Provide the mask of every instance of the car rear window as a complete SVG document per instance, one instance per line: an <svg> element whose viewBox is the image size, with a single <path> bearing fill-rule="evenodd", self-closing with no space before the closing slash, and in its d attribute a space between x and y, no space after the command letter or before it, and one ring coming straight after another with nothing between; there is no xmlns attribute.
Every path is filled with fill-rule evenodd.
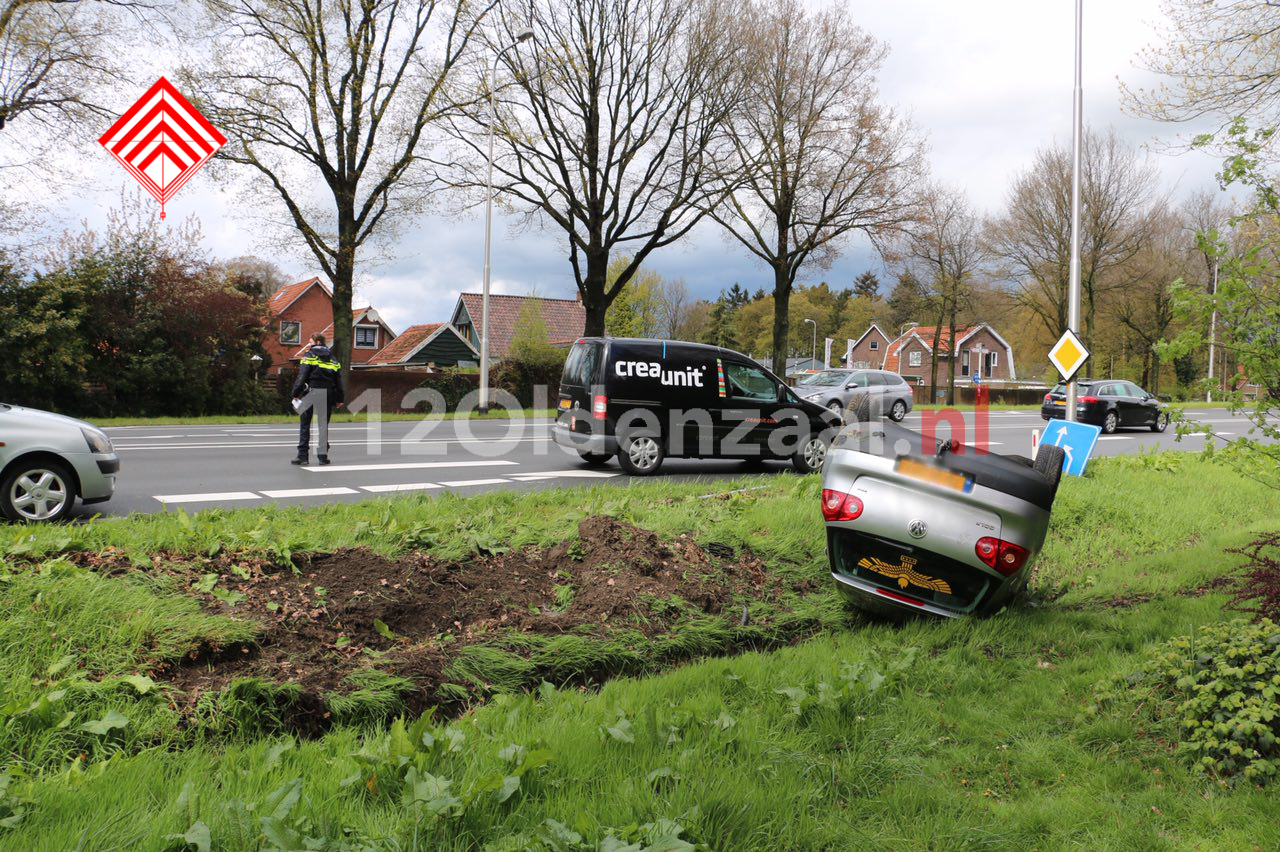
<svg viewBox="0 0 1280 852"><path fill-rule="evenodd" d="M576 387L587 387L593 384L596 380L603 344L599 342L587 341L579 341L573 346L566 361L561 380L561 384Z"/></svg>

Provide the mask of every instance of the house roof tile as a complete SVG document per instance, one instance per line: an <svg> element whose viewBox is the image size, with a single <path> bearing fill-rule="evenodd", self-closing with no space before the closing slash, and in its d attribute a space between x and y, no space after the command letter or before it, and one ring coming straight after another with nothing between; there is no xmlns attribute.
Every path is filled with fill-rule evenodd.
<svg viewBox="0 0 1280 852"><path fill-rule="evenodd" d="M412 326L408 328L398 337L381 350L368 361L368 365L383 365L400 363L413 353L422 343L444 325L443 323L432 323Z"/></svg>
<svg viewBox="0 0 1280 852"><path fill-rule="evenodd" d="M490 294L491 317L489 321L490 355L495 358L504 358L510 347L516 325L525 306L531 302L538 303L547 331L548 341L564 341L581 337L585 327L585 311L581 303L574 299L554 299L526 296L500 295ZM475 325L477 336L482 324L482 296L478 293L462 293L460 298Z"/></svg>

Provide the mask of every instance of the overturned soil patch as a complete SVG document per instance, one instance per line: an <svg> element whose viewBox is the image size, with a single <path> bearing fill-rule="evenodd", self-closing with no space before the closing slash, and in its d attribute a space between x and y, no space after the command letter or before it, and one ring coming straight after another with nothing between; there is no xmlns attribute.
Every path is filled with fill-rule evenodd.
<svg viewBox="0 0 1280 852"><path fill-rule="evenodd" d="M450 684L449 664L475 645L493 645L513 654L556 651L549 638L571 637L608 643L626 636L633 645L643 645L690 623L742 625L747 603L776 601L785 590L805 591L771 578L752 554L717 545L712 554L685 536L665 542L652 532L604 516L582 520L577 537L553 547L482 556L459 562L437 561L420 551L392 560L362 549L295 557L294 571L261 560L221 556L213 560L167 556L156 560L156 567L171 574L210 610L255 621L261 628L257 644L198 649L188 659L160 664L156 675L178 688L180 706L192 712L202 700L242 677L300 686L310 719L293 719L287 726L299 730L328 727L332 696L353 694L360 673L373 669L400 679L396 708L417 711L433 706L455 711L486 690L487 683ZM109 571L109 559L94 566Z"/></svg>

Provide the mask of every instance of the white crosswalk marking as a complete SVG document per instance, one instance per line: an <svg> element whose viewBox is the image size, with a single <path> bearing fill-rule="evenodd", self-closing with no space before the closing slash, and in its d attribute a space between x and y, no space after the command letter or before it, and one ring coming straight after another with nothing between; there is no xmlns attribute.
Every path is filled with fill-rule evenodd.
<svg viewBox="0 0 1280 852"><path fill-rule="evenodd" d="M495 484L504 484L511 480L494 478L494 479L461 480L459 481L443 481L439 484L449 487L460 487Z"/></svg>
<svg viewBox="0 0 1280 852"><path fill-rule="evenodd" d="M195 494L163 495L158 495L153 499L166 504L175 503L219 501L248 500L259 499L259 495L253 492L245 491L243 492L226 492Z"/></svg>
<svg viewBox="0 0 1280 852"><path fill-rule="evenodd" d="M316 466L304 466L302 469L313 472L351 472L393 470L407 470L451 468L517 465L519 463L509 460L481 460L475 461L429 462L406 462Z"/></svg>
<svg viewBox="0 0 1280 852"><path fill-rule="evenodd" d="M294 489L261 491L264 496L275 498L304 497L358 494L353 488L340 487L324 488Z"/></svg>
<svg viewBox="0 0 1280 852"><path fill-rule="evenodd" d="M378 485L360 486L361 490L372 493L382 493L436 489L442 487L440 484L424 482L422 483L403 483Z"/></svg>

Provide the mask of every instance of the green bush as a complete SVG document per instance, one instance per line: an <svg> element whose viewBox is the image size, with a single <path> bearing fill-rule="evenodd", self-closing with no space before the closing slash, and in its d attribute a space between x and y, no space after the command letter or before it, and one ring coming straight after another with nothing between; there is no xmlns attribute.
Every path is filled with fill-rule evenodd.
<svg viewBox="0 0 1280 852"><path fill-rule="evenodd" d="M1128 697L1153 703L1158 716L1177 720L1179 749L1207 773L1225 779L1246 781L1260 785L1275 779L1280 769L1280 625L1268 619L1252 624L1240 620L1206 626L1194 634L1178 638L1156 649L1143 669L1105 686L1094 709Z"/></svg>

